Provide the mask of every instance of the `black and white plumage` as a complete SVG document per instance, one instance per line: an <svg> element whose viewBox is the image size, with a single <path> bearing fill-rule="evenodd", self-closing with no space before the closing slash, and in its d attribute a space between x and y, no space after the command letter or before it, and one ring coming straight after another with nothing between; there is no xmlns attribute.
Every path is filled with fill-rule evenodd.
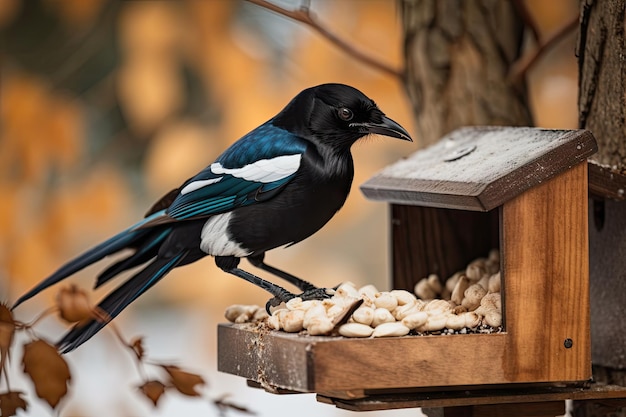
<svg viewBox="0 0 626 417"><path fill-rule="evenodd" d="M372 100L354 88L340 84L325 84L302 91L276 116L235 142L213 163L157 202L142 221L89 250L63 266L24 295L15 303L14 308L41 291L104 257L128 248L135 249L132 254L110 266L97 277L96 288L126 270L141 265L146 266L107 296L97 307L111 319L173 269L211 255L221 269L260 286L272 294L275 302L287 301L296 295L237 267L241 258L248 258L252 264L289 282L300 289L304 298L322 298L326 296L325 290L266 264L263 259L266 251L302 241L324 226L343 205L349 193L353 177L353 163L350 148L358 139L369 134L379 134L410 141L410 136L400 125L385 116ZM86 323L78 323L57 345L65 352L75 349L106 325L106 321L93 320Z"/></svg>

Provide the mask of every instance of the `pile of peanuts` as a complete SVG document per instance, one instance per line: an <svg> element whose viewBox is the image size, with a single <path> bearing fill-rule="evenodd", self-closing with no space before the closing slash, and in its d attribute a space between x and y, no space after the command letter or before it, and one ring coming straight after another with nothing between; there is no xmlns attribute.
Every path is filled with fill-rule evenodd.
<svg viewBox="0 0 626 417"><path fill-rule="evenodd" d="M499 254L497 250L492 250L487 258L480 258L473 261L462 271L455 273L442 284L438 276L433 274L421 280L415 285L414 294L405 290L380 291L371 284L358 288L351 282L341 284L330 298L323 300L306 300L296 297L273 311L269 317L263 308L257 306L235 305L228 308L225 315L228 320L234 323L241 323L263 321L272 329L293 333L305 331L308 335L328 335L337 333L345 337L380 337L403 336L408 334L457 333L476 332L479 328L486 332L497 331L502 325L502 312L500 291Z"/></svg>

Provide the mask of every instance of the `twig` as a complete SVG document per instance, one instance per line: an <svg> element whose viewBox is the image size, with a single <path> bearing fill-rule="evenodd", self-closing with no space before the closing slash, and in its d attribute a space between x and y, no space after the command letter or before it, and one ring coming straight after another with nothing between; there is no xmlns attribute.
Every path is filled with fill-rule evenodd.
<svg viewBox="0 0 626 417"><path fill-rule="evenodd" d="M403 71L394 68L362 52L346 41L337 36L320 23L311 12L308 4L302 6L297 10L288 10L270 2L265 0L246 0L251 3L276 13L292 19L307 25L319 33L345 52L364 63L383 72L398 78L403 78Z"/></svg>
<svg viewBox="0 0 626 417"><path fill-rule="evenodd" d="M212 400L213 405L217 407L220 412L220 415L225 415L225 412L230 409L237 411L244 414L253 415L257 413L243 406L238 405L229 401L227 401L227 397L229 397L229 394L226 394Z"/></svg>
<svg viewBox="0 0 626 417"><path fill-rule="evenodd" d="M575 30L578 26L579 18L577 15L557 30L547 39L542 39L534 50L519 59L511 66L508 78L515 83L521 81L525 76L529 70L539 59L542 55L565 37Z"/></svg>
<svg viewBox="0 0 626 417"><path fill-rule="evenodd" d="M536 22L529 10L527 6L526 0L514 0L514 5L518 13L528 29L529 29L533 38L536 42L540 42L540 37L538 27Z"/></svg>
<svg viewBox="0 0 626 417"><path fill-rule="evenodd" d="M28 330L35 326L37 323L47 316L57 311L58 311L58 307L54 306L48 308L38 315L35 319L28 323L17 323L16 321L16 327L18 327L21 329L26 329Z"/></svg>
<svg viewBox="0 0 626 417"><path fill-rule="evenodd" d="M132 345L125 340L118 327L114 322L110 321L108 323L109 327L118 339L125 347L133 352L133 356L135 360L136 367L140 376L142 380L147 380L146 374L143 368L143 362L141 358L137 354L135 350Z"/></svg>
<svg viewBox="0 0 626 417"><path fill-rule="evenodd" d="M6 360L6 355L3 355L0 361L0 373L3 373L6 382L7 392L11 391L8 373L6 369L5 368L7 363Z"/></svg>

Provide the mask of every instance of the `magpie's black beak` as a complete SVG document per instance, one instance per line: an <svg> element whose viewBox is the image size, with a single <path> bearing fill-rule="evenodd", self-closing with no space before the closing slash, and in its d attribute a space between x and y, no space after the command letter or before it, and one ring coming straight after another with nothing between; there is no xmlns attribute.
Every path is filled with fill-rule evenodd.
<svg viewBox="0 0 626 417"><path fill-rule="evenodd" d="M382 122L378 123L365 123L361 124L361 125L367 133L376 134L392 137L413 142L412 139L407 131L400 125L391 119L383 115Z"/></svg>

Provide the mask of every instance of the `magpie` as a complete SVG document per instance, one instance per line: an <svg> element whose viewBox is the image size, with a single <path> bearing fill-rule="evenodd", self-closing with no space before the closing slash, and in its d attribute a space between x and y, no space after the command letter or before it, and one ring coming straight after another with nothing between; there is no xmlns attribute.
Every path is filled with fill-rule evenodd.
<svg viewBox="0 0 626 417"><path fill-rule="evenodd" d="M222 153L213 163L156 202L141 221L68 262L17 300L14 308L50 286L105 257L126 249L132 249L130 254L109 266L96 277L95 289L124 271L141 265L145 266L104 298L97 307L98 318L75 324L56 345L64 354L75 349L93 336L125 308L173 269L196 261L208 255L213 256L219 269L259 286L273 295L266 307L279 304L297 296L307 299L321 299L329 296L325 290L264 262L265 251L298 243L322 228L343 205L350 191L354 170L351 147L358 139L370 134L378 134L409 141L411 137L405 129L384 114L373 101L355 88L341 84L322 84L302 91L277 115L241 138ZM238 267L241 258L247 258L251 264L292 284L303 293L297 295Z"/></svg>

